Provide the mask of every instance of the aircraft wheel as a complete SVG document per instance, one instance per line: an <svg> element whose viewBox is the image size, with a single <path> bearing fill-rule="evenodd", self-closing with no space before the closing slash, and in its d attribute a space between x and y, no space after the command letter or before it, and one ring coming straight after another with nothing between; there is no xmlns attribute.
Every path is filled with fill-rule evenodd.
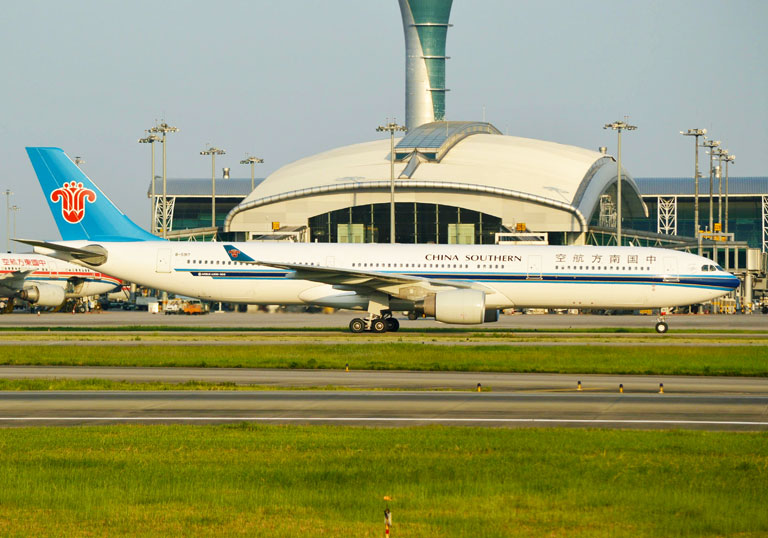
<svg viewBox="0 0 768 538"><path fill-rule="evenodd" d="M408 312L408 319L411 320L416 320L418 317L416 313L417 312L410 311L412 312Z"/></svg>
<svg viewBox="0 0 768 538"><path fill-rule="evenodd" d="M655 325L655 329L657 333L662 334L668 332L668 325L665 321L660 321Z"/></svg>
<svg viewBox="0 0 768 538"><path fill-rule="evenodd" d="M387 331L387 323L382 319L377 319L372 322L371 327L371 331L375 333L383 333Z"/></svg>
<svg viewBox="0 0 768 538"><path fill-rule="evenodd" d="M351 332L356 334L364 332L365 328L365 323L362 319L358 318L354 318L349 324L349 328Z"/></svg>
<svg viewBox="0 0 768 538"><path fill-rule="evenodd" d="M387 333L388 332L395 332L399 330L400 325L398 320L390 317L385 319Z"/></svg>

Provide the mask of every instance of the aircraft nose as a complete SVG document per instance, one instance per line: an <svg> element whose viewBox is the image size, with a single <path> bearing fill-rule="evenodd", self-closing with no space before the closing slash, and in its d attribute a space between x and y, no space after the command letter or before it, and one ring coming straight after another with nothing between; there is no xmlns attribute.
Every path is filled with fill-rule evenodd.
<svg viewBox="0 0 768 538"><path fill-rule="evenodd" d="M728 278L726 280L726 286L731 288L732 289L738 288L739 287L741 282L740 279L732 274L729 274Z"/></svg>

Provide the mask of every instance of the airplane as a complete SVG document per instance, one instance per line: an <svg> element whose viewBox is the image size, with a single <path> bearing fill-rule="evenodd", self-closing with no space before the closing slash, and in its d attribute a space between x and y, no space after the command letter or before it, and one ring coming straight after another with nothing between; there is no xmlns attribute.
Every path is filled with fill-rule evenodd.
<svg viewBox="0 0 768 538"><path fill-rule="evenodd" d="M56 307L61 305L69 298L81 298L109 292L122 284L120 280L85 267L38 254L1 253L0 258L0 298L7 299L6 307L10 306L17 299L22 299L36 306Z"/></svg>
<svg viewBox="0 0 768 538"><path fill-rule="evenodd" d="M252 304L313 305L367 311L366 318L354 318L349 325L351 333L398 331L399 323L392 312L409 311L409 316L426 315L444 323L473 324L496 321L500 309L523 308L651 309L701 303L728 293L739 286L740 280L708 259L688 253L656 248L604 246L522 246L482 245L174 242L160 239L131 222L60 148L28 147L27 151L63 241L16 240L34 246L36 251L98 270L141 285L211 301ZM656 329L661 334L669 329L663 316L657 320Z"/></svg>

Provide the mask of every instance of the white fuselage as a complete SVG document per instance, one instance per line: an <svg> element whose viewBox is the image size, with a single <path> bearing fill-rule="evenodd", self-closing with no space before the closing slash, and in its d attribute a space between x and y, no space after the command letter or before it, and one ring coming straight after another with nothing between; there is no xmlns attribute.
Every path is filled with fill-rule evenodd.
<svg viewBox="0 0 768 538"><path fill-rule="evenodd" d="M58 287L63 289L67 297L79 298L103 294L111 291L122 283L119 279L104 274L99 271L39 254L0 253L0 297L6 298L14 296L17 291L33 285L49 285ZM19 273L24 273L24 278L20 281L12 277Z"/></svg>
<svg viewBox="0 0 768 538"><path fill-rule="evenodd" d="M233 245L255 260L330 268L340 268L368 273L405 274L435 281L479 283L486 291L486 308L534 307L551 308L651 308L701 303L728 293L738 284L736 277L714 266L710 260L692 254L664 249L633 247L558 246L331 244L261 243L250 242ZM104 242L70 241L61 243L80 248L96 243L108 251L107 259L98 270L144 286L213 301L256 304L314 304L356 309L366 309L369 297L364 287L338 286L295 278L295 271L230 260L222 243L203 243L152 241L116 243ZM451 288L437 285L432 291Z"/></svg>

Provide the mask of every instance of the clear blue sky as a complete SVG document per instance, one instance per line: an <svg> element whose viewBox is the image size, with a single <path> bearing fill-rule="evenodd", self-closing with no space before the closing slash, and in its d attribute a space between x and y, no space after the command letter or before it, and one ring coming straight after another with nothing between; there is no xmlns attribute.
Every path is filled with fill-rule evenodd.
<svg viewBox="0 0 768 538"><path fill-rule="evenodd" d="M56 240L58 234L23 148L28 145L52 145L85 159L84 170L131 217L145 227L149 218L150 149L136 140L161 117L182 130L168 142L168 177L208 177L211 160L198 154L208 143L228 150L216 163L233 168L233 177L248 177L249 168L238 163L247 151L266 160L256 175L264 176L288 162L331 148L378 138L375 127L390 117L404 118L404 49L402 25L397 0L194 1L29 1L4 3L0 29L3 75L0 85L0 189L15 191L10 203L18 205L17 236ZM627 115L640 128L624 138L623 157L626 168L637 177L693 175L693 141L677 133L688 128L705 128L737 157L732 175L768 175L768 38L764 29L768 8L765 0L569 1L454 0L447 47L448 120L480 120L485 105L486 118L506 133L593 148L604 145L615 151L615 134L601 127ZM5 196L1 197L0 239L5 248Z"/></svg>

